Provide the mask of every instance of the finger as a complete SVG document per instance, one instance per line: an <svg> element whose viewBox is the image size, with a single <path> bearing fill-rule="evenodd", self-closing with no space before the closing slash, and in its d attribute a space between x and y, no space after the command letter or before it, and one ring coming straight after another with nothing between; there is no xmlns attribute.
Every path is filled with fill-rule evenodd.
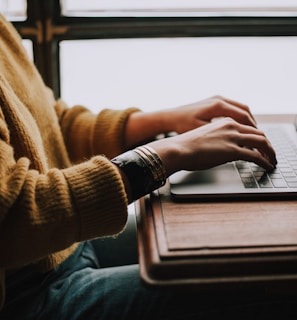
<svg viewBox="0 0 297 320"><path fill-rule="evenodd" d="M240 102L236 101L232 99L227 98L219 96L219 97L227 103L228 103L237 107L243 110L248 113L249 113L249 114L256 123L256 120L251 112L249 107L247 105Z"/></svg>
<svg viewBox="0 0 297 320"><path fill-rule="evenodd" d="M250 150L257 149L261 156L267 160L274 168L277 162L275 152L270 142L268 141L264 135L252 134L241 134L238 138L237 144L249 148Z"/></svg>
<svg viewBox="0 0 297 320"><path fill-rule="evenodd" d="M238 151L238 160L243 160L245 161L252 162L265 169L269 171L273 170L276 167L272 163L257 150L255 149L239 148Z"/></svg>
<svg viewBox="0 0 297 320"><path fill-rule="evenodd" d="M236 121L231 121L235 119L231 119L230 125L232 126L233 125L238 132L243 133L249 134L253 134L261 136L266 137L264 132L257 128L258 127L253 127L249 125L243 124L240 123Z"/></svg>
<svg viewBox="0 0 297 320"><path fill-rule="evenodd" d="M253 127L249 125L242 124L238 122L231 118L230 119L226 118L225 120L228 131L233 129L239 132L239 133L248 134L253 134L261 136L266 138L267 140L265 133L259 129L255 127Z"/></svg>
<svg viewBox="0 0 297 320"><path fill-rule="evenodd" d="M225 119L225 128L230 132L236 133L233 136L233 142L240 146L251 148L256 148L274 164L276 163L276 157L275 152L272 145L265 135L264 132L256 128L252 127L248 125L243 125L231 119Z"/></svg>
<svg viewBox="0 0 297 320"><path fill-rule="evenodd" d="M277 162L275 152L272 145L265 135L264 132L256 128L252 127L248 125L243 125L231 119L224 119L223 121L225 122L224 126L227 131L231 133L231 140L236 144L241 147L252 149L256 148L262 155L262 157L266 158L274 167Z"/></svg>
<svg viewBox="0 0 297 320"><path fill-rule="evenodd" d="M246 110L245 107L239 107L232 104L228 102L221 100L217 102L217 106L212 111L212 116L213 118L218 117L229 117L235 120L240 123L251 126L256 127L257 127L256 121L249 111Z"/></svg>

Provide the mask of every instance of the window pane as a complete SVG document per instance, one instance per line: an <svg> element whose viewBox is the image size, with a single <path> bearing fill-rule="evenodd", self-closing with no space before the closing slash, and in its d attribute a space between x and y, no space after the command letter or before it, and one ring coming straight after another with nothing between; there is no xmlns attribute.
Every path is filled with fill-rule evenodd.
<svg viewBox="0 0 297 320"><path fill-rule="evenodd" d="M233 15L250 16L264 15L273 16L297 16L297 7L296 0L224 0L157 0L93 0L61 0L63 14L67 16L235 16Z"/></svg>
<svg viewBox="0 0 297 320"><path fill-rule="evenodd" d="M26 13L27 7L26 0L0 0L0 12L4 14L7 18L8 19L12 21L18 21L22 20L22 21L26 19Z"/></svg>
<svg viewBox="0 0 297 320"><path fill-rule="evenodd" d="M33 45L32 41L27 39L23 39L22 41L23 45L25 48L28 54L29 58L33 61Z"/></svg>
<svg viewBox="0 0 297 320"><path fill-rule="evenodd" d="M297 53L297 37L229 37L225 38L125 39L67 41L61 42L61 88L62 96L68 104L74 104L81 103L96 111L105 107L120 108L135 106L147 111L167 107L171 107L200 100L216 94L223 95L247 103L254 113L296 113Z"/></svg>

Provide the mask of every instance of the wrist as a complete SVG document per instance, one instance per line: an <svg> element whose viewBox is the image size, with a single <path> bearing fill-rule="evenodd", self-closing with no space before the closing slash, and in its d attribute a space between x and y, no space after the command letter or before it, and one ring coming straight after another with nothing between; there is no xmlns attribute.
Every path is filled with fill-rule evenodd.
<svg viewBox="0 0 297 320"><path fill-rule="evenodd" d="M148 144L158 153L158 154L162 160L164 166L166 170L167 177L168 177L177 171L181 170L183 161L183 153L182 146L176 143L174 137L170 137L162 139L161 139L154 141Z"/></svg>
<svg viewBox="0 0 297 320"><path fill-rule="evenodd" d="M130 115L126 127L125 142L126 140L126 148L129 149L134 146L154 140L157 135L170 132L174 129L172 124L171 115L168 111L164 110L165 111L147 112L136 112Z"/></svg>
<svg viewBox="0 0 297 320"><path fill-rule="evenodd" d="M111 162L118 166L122 176L126 188L129 201L136 200L143 196L164 185L166 181L166 175L165 168L161 159L154 149L148 146L142 146L126 152L111 160Z"/></svg>

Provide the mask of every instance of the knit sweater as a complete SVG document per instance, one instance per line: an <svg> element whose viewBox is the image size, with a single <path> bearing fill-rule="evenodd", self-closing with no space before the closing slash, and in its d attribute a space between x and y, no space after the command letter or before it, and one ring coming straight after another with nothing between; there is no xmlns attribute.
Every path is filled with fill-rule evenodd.
<svg viewBox="0 0 297 320"><path fill-rule="evenodd" d="M106 109L95 115L82 106L67 107L61 100L55 100L51 91L46 86L22 46L20 37L11 24L0 15L0 301L4 299L4 289L5 274L29 264L43 271L47 271L64 261L74 250L78 242L97 237L119 233L124 228L127 217L127 198L122 180L118 172L108 159L123 152L125 124L130 114L138 109L132 108L125 110L110 110Z"/></svg>

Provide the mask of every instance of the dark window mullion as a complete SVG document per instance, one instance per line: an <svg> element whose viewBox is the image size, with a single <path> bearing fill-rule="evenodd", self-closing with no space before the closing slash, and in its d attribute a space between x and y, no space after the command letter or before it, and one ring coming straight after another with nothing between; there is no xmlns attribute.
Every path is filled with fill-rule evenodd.
<svg viewBox="0 0 297 320"><path fill-rule="evenodd" d="M67 27L67 32L63 35L65 39L104 38L122 38L145 37L176 37L178 36L185 37L189 36L194 37L208 36L212 37L223 36L287 36L297 35L297 18L256 18L221 18L217 19L207 18L157 18L134 18L136 19L126 18L117 19L109 18L102 18L98 19L90 18L77 19L68 18L60 20L58 25Z"/></svg>

